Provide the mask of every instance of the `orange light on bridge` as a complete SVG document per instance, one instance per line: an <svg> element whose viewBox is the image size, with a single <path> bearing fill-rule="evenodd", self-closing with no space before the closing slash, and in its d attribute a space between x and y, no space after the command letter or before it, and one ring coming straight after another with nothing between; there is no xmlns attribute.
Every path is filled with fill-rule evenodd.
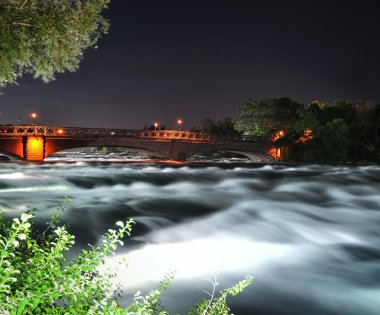
<svg viewBox="0 0 380 315"><path fill-rule="evenodd" d="M154 124L154 129L157 130L158 124L156 121Z"/></svg>
<svg viewBox="0 0 380 315"><path fill-rule="evenodd" d="M65 132L61 129L60 128L57 132L59 133L57 134L63 134Z"/></svg>
<svg viewBox="0 0 380 315"><path fill-rule="evenodd" d="M43 161L44 157L44 152L45 148L44 139L43 137L35 136L30 136L32 137L27 137L26 141L25 152L25 159L28 161Z"/></svg>
<svg viewBox="0 0 380 315"><path fill-rule="evenodd" d="M37 115L34 111L33 114L32 112L30 116L33 118L33 125L37 124L35 122Z"/></svg>
<svg viewBox="0 0 380 315"><path fill-rule="evenodd" d="M177 122L179 129L180 130L182 130L183 120L182 119L178 119Z"/></svg>
<svg viewBox="0 0 380 315"><path fill-rule="evenodd" d="M112 130L111 135L114 136L115 134L114 130L113 132Z"/></svg>

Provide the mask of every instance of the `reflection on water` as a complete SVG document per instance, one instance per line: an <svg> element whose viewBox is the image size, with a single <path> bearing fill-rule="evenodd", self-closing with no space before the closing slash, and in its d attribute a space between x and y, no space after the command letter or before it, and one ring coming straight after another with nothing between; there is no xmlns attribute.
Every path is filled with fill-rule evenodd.
<svg viewBox="0 0 380 315"><path fill-rule="evenodd" d="M26 210L28 205L38 207L40 219L46 218L54 206L66 196L73 196L73 202L64 214L64 220L69 222L81 246L97 241L100 235L118 220L133 217L137 221L132 238L117 255L106 262L113 267L123 256L129 260L129 268L121 271L118 280L127 285L127 294L143 287L149 289L170 270L177 269L177 276L165 299L173 311L184 311L197 299L206 296L201 292L209 285L203 279L216 273L222 286L232 285L249 273L255 276L254 285L231 301L235 314L379 314L380 304L380 166L269 166L230 165L222 164L217 166L134 164L107 164L79 162L75 163L55 163L38 165L5 163L0 166L0 208L11 214Z"/></svg>

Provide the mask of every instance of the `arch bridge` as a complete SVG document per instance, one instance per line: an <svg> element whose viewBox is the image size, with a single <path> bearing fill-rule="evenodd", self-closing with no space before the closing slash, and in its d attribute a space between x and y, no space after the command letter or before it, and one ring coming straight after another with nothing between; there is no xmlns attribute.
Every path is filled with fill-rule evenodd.
<svg viewBox="0 0 380 315"><path fill-rule="evenodd" d="M147 130L125 129L93 128L83 128L31 125L29 126L0 126L0 152L11 157L17 157L27 161L42 162L47 157L56 152L77 147L123 147L154 152L164 157L172 160L183 161L197 153L205 153L223 150L242 154L254 161L268 161L273 160L273 153L274 147L272 141L262 138L256 138L246 141L218 138L208 133L177 130Z"/></svg>

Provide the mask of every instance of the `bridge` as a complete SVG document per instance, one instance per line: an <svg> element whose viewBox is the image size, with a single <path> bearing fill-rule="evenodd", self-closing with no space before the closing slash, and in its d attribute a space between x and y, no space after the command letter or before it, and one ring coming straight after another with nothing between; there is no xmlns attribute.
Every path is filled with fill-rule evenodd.
<svg viewBox="0 0 380 315"><path fill-rule="evenodd" d="M34 162L43 162L45 158L56 152L79 147L123 147L146 151L170 160L183 161L197 153L208 153L222 150L241 154L256 162L267 161L273 161L277 151L271 141L261 138L257 138L246 141L218 138L208 133L177 130L146 130L124 129L92 128L83 128L48 126L31 125L29 126L0 126L0 153L9 157Z"/></svg>

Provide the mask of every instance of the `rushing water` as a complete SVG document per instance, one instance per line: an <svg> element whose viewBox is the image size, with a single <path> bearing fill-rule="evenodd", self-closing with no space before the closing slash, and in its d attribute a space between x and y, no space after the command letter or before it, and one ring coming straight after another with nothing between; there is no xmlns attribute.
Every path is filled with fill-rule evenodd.
<svg viewBox="0 0 380 315"><path fill-rule="evenodd" d="M196 300L206 296L201 290L211 290L210 284L205 279L217 274L221 289L238 281L247 274L255 275L254 285L230 301L235 314L380 314L380 166L293 166L267 165L255 166L247 164L211 166L110 163L80 163L22 164L0 163L0 208L13 215L26 210L28 205L38 207L40 219L46 218L54 207L67 195L74 198L64 215L64 220L69 222L81 246L97 241L102 233L112 226L118 220L132 217L137 221L131 241L106 263L113 267L123 256L129 260L129 267L120 271L118 280L127 285L124 301L139 288L152 289L167 271L177 270L176 277L164 298L170 310L184 312Z"/></svg>

